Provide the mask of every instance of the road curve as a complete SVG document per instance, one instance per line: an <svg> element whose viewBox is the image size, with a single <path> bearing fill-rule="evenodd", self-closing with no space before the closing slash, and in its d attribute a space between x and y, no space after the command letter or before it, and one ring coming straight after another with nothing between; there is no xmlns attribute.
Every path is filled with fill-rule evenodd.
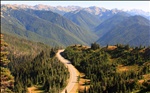
<svg viewBox="0 0 150 93"><path fill-rule="evenodd" d="M61 62L65 64L65 65L68 69L70 73L70 76L69 81L67 85L63 90L61 93L65 93L66 89L67 91L67 93L76 93L76 92L73 88L77 82L77 76L79 76L78 72L77 74L77 69L73 66L69 60L63 58L63 57L59 54L65 50L63 48L62 50L58 50L57 54L56 55L56 56Z"/></svg>

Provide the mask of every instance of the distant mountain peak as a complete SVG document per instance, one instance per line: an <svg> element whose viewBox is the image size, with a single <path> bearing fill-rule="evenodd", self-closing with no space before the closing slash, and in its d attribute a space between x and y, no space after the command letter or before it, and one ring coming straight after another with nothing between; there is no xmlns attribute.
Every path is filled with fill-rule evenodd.
<svg viewBox="0 0 150 93"><path fill-rule="evenodd" d="M70 13L76 14L81 11L79 10L74 10L76 11L71 11Z"/></svg>
<svg viewBox="0 0 150 93"><path fill-rule="evenodd" d="M92 7L84 8L84 10L89 12L89 13L97 15L101 14L101 12L104 12L108 10L104 8L100 8L95 6L90 6Z"/></svg>
<svg viewBox="0 0 150 93"><path fill-rule="evenodd" d="M92 6L88 7L72 6L57 6L55 7L50 5L46 5L40 4L33 6L26 5L24 4L20 5L14 4L2 4L2 7L4 9L3 7L5 7L5 10L8 9L30 9L39 10L43 10L52 11L61 15L65 15L64 14L69 12L76 13L80 11L81 10L83 10L89 12L89 13L94 15L102 17L105 12L106 17L107 16L111 15L109 13L113 14L117 14L119 12L126 12L132 15L141 15L150 20L150 12L146 12L142 10L137 9L133 9L129 11L122 10L116 9L118 8L112 9L107 9L102 7Z"/></svg>
<svg viewBox="0 0 150 93"><path fill-rule="evenodd" d="M134 9L126 11L128 13L132 15L141 15L150 20L150 12L146 12L140 9Z"/></svg>

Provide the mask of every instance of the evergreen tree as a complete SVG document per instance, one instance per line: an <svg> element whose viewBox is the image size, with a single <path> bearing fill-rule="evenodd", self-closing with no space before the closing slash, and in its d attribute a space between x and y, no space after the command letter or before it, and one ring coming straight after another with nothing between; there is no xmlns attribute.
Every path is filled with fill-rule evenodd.
<svg viewBox="0 0 150 93"><path fill-rule="evenodd" d="M85 93L86 93L86 87L85 85L84 92Z"/></svg>
<svg viewBox="0 0 150 93"><path fill-rule="evenodd" d="M7 93L5 92L9 93L7 92L11 93L13 89L14 85L14 78L11 74L10 70L7 68L7 64L10 62L7 57L8 53L6 50L6 49L8 45L3 39L3 35L1 33L1 52L0 59L1 57L0 62L0 67L1 75L0 76L1 76L0 80L1 78L0 83L1 93Z"/></svg>
<svg viewBox="0 0 150 93"><path fill-rule="evenodd" d="M96 49L100 49L100 45L95 42L96 43L92 43L91 45L91 49L96 50Z"/></svg>
<svg viewBox="0 0 150 93"><path fill-rule="evenodd" d="M66 88L65 93L68 93Z"/></svg>

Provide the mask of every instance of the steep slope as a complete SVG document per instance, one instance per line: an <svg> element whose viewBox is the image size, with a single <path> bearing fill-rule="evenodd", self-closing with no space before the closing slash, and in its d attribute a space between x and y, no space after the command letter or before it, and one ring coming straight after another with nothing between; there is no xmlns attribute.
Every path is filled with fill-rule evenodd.
<svg viewBox="0 0 150 93"><path fill-rule="evenodd" d="M94 31L96 34L97 35L100 37L101 37L110 30L116 26L121 22L126 19L128 19L126 18L130 16L130 15L124 12L120 12L122 13L118 13L110 18L106 20L96 27Z"/></svg>
<svg viewBox="0 0 150 93"><path fill-rule="evenodd" d="M35 11L33 10L20 10L9 8L5 10L2 10L1 20L2 22L2 33L13 34L13 35L23 37L28 39L31 40L42 42L49 44L53 46L63 45L78 44L83 44L87 45L87 43L93 42L95 37L93 33L93 36L91 33L87 34L85 34L89 32L87 31L82 29L61 16L55 13L51 12L50 11L46 17L45 15L45 18L51 18L51 16L49 17L48 16L48 15L52 15L54 14L55 17L52 17L53 18L50 20L46 19L43 18L39 16L39 17L31 12L29 11ZM64 23L63 23L60 25L61 21L51 21L56 19L54 18L56 17L57 18L59 17L62 21L62 18ZM72 29L68 30L65 26L62 26L63 24L66 25L67 25L68 29L69 27ZM45 13L46 13L46 11L42 11ZM64 22L67 21L68 23ZM42 13L41 10L40 13Z"/></svg>
<svg viewBox="0 0 150 93"><path fill-rule="evenodd" d="M50 11L35 11L29 10L31 11L27 11L30 12L32 14L37 15L35 16L39 16L38 17L51 22L52 23L56 24L60 26L66 30L70 32L76 36L80 39L88 44L89 44L97 39L98 39L97 36L88 30L82 28L77 25L71 21L64 17L61 17L63 16L57 14Z"/></svg>
<svg viewBox="0 0 150 93"><path fill-rule="evenodd" d="M46 22L41 22L44 20L40 20L37 18L33 19L35 17L25 15L24 18L24 20L22 16L20 16L22 20L22 22L24 22L24 24L23 24L25 29L18 28L18 26L14 26L16 25L10 23L9 21L3 20L3 17L1 21L2 21L2 33L5 33L10 35L14 35L16 36L25 38L31 40L39 42L42 42L53 46L64 45L70 44L73 43L82 43L86 44L80 40L78 40L78 38L65 31L64 29L57 26L53 24ZM65 36L67 37L62 37L61 35ZM14 21L11 23L15 23ZM22 12L21 14L23 14ZM30 17L31 19L29 19ZM41 27L42 26L44 27ZM51 30L48 30L49 29Z"/></svg>
<svg viewBox="0 0 150 93"><path fill-rule="evenodd" d="M95 27L102 23L103 22L107 21L106 20L119 13L122 13L123 11L116 9L109 10L104 8L94 7L96 6L92 6L90 7L84 8L69 12L63 15L65 16L65 17L71 20L78 25L89 30L93 31Z"/></svg>
<svg viewBox="0 0 150 93"><path fill-rule="evenodd" d="M39 42L35 42L24 39L18 38L16 36L12 36L10 35L4 34L4 39L8 44L8 49L9 53L14 55L16 58L20 56L31 55L31 57L34 57L42 51L42 49L46 49L51 47Z"/></svg>
<svg viewBox="0 0 150 93"><path fill-rule="evenodd" d="M100 20L97 16L93 15L88 12L83 10L78 10L80 11L76 10L78 11L71 12L64 14L64 18L65 17L71 20L75 23L83 28L87 29L88 30L93 30L93 28L94 28L99 24L100 24L101 21Z"/></svg>
<svg viewBox="0 0 150 93"><path fill-rule="evenodd" d="M116 26L114 27L105 34L104 36L100 37L98 41L97 42L102 45L108 45L106 44L112 45L120 43L123 44L128 44L132 46L141 46L139 45L146 46L150 46L150 21L145 18L141 16L132 16L130 17L129 17L121 22Z"/></svg>

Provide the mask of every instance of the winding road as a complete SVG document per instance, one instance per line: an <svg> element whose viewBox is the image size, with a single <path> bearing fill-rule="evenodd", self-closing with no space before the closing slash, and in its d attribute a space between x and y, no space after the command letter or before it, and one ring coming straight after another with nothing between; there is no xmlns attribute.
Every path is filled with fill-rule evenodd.
<svg viewBox="0 0 150 93"><path fill-rule="evenodd" d="M78 90L73 88L77 88L75 86L77 83L77 78L79 75L79 73L78 73L76 68L73 66L69 60L63 58L63 57L59 54L65 50L63 48L62 50L58 50L58 51L56 55L56 56L61 62L65 64L65 65L68 69L70 73L70 76L69 81L67 85L61 93L65 93L66 89L67 91L67 93L76 93L76 90Z"/></svg>

